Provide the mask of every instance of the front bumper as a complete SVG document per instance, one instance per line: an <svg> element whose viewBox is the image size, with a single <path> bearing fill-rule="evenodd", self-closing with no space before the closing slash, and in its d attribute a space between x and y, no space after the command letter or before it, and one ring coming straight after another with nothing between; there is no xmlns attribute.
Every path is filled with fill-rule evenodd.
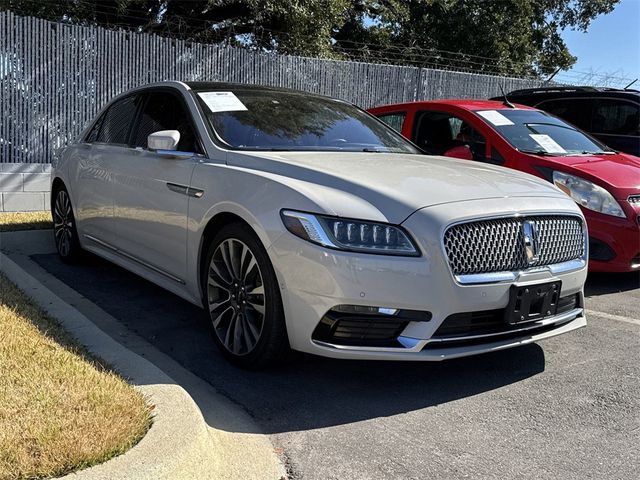
<svg viewBox="0 0 640 480"><path fill-rule="evenodd" d="M640 270L640 211L632 211L632 219L612 217L583 209L587 220L592 246L591 251L592 255L589 262L589 269L593 272L628 272ZM593 244L598 246L605 245L599 249L593 248Z"/></svg>
<svg viewBox="0 0 640 480"><path fill-rule="evenodd" d="M272 244L269 253L279 280L291 347L297 350L337 358L395 360L442 360L509 348L547 338L585 326L586 322L581 301L571 310L543 320L520 325L506 335L498 334L474 339L457 337L457 341L448 344L435 336L437 330L450 315L467 312L503 309L508 305L510 287L514 284L531 284L562 281L561 296L581 295L587 271L584 263L571 271L552 272L549 268L517 272L514 279L491 283L461 284L452 274L442 248L443 230L452 222L499 215L548 213L531 209L532 199L509 199L509 211L505 212L504 199L499 199L434 206L415 213L402 224L419 244L423 256L416 258L351 253L325 249L302 240L287 232ZM337 305L354 305L382 307L431 313L429 320L409 322L398 335L398 346L342 345L314 339L313 334L321 319ZM568 199L544 199L545 206L554 213L576 214L575 204Z"/></svg>

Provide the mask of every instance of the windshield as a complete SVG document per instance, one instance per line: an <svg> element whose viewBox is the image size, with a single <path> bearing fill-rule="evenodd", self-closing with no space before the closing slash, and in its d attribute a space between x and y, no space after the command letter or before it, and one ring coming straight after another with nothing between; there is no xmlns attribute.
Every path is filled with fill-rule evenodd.
<svg viewBox="0 0 640 480"><path fill-rule="evenodd" d="M475 111L479 116L496 130L506 140L514 147L524 152L558 156L581 154L614 153L609 149L562 120L538 110L511 109L502 109L499 110Z"/></svg>
<svg viewBox="0 0 640 480"><path fill-rule="evenodd" d="M217 137L232 148L246 150L348 151L419 153L417 149L396 132L368 114L349 104L337 100L300 93L263 90L235 90L231 92L197 92L196 96L202 107L206 118Z"/></svg>

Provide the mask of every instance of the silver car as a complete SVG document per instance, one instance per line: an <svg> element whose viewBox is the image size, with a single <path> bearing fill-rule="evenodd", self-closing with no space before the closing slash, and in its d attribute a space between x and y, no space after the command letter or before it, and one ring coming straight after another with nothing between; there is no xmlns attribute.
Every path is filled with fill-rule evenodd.
<svg viewBox="0 0 640 480"><path fill-rule="evenodd" d="M440 360L514 347L584 327L583 295L587 253L585 220L573 201L551 184L522 173L479 162L424 155L392 129L350 103L296 91L234 84L165 82L138 88L117 97L100 112L77 142L62 151L52 173L52 205L57 249L64 262L79 261L82 249L93 252L169 290L208 311L214 340L228 359L247 368L265 367L281 360L292 350L345 359L408 360Z"/></svg>

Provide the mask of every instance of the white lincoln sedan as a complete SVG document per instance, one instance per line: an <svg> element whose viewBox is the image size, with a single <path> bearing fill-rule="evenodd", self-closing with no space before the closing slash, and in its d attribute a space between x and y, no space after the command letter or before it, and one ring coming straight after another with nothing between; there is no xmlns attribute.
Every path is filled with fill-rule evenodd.
<svg viewBox="0 0 640 480"><path fill-rule="evenodd" d="M56 247L64 262L77 261L83 249L95 253L206 309L215 341L228 359L244 367L261 368L283 359L290 349L344 359L439 360L514 347L584 327L583 286L586 277L587 235L584 219L574 201L550 184L529 175L483 163L424 155L389 127L351 104L325 97L281 89L233 84L164 82L129 91L108 103L75 143L62 151L52 173L52 207Z"/></svg>

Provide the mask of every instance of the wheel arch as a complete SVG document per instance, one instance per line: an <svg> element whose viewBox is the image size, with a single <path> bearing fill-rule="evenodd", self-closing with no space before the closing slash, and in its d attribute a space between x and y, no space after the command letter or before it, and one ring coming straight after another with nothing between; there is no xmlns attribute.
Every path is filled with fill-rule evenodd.
<svg viewBox="0 0 640 480"><path fill-rule="evenodd" d="M62 188L67 188L63 180L59 177L55 177L52 182L51 186L50 201L50 206L51 210L53 208L53 204L55 200L55 194Z"/></svg>
<svg viewBox="0 0 640 480"><path fill-rule="evenodd" d="M200 298L204 300L204 292L202 282L202 273L205 267L207 246L219 230L226 225L237 223L245 226L251 230L258 238L265 248L268 248L264 241L263 235L259 234L249 221L239 214L228 210L224 210L218 212L211 217L207 222L200 237L197 259L197 279Z"/></svg>

